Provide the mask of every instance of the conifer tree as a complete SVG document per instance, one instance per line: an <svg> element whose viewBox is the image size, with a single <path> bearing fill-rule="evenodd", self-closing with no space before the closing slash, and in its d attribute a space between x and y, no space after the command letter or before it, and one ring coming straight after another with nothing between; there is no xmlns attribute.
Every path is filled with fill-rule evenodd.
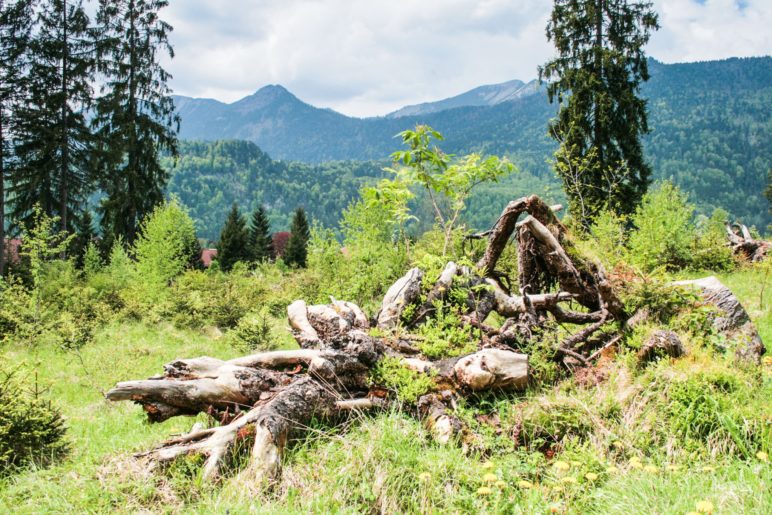
<svg viewBox="0 0 772 515"><path fill-rule="evenodd" d="M158 62L163 52L173 58L174 52L167 38L173 27L159 18L159 11L168 5L167 0L100 0L97 15L97 56L98 70L104 81L101 96L96 100L94 125L100 144L99 174L107 197L101 205L103 234L113 237L120 235L128 245L135 240L139 222L163 200L163 192L169 174L159 163L159 155L164 150L176 155L179 118L175 113L168 81L171 77Z"/></svg>
<svg viewBox="0 0 772 515"><path fill-rule="evenodd" d="M238 205L234 203L221 232L219 241L217 247L218 252L217 259L222 271L230 271L237 262L245 262L250 259L249 240L249 236L245 220L239 211Z"/></svg>
<svg viewBox="0 0 772 515"><path fill-rule="evenodd" d="M549 126L550 133L560 144L555 165L568 196L572 215L587 227L601 210L608 209L618 214L631 213L647 189L651 170L644 160L640 137L648 131L646 101L639 97L639 84L649 78L646 58L643 49L652 31L658 29L658 18L649 1L612 0L555 0L546 32L548 40L553 41L558 55L538 69L540 80L548 80L547 91L550 102L557 100L559 104L558 116Z"/></svg>
<svg viewBox="0 0 772 515"><path fill-rule="evenodd" d="M23 0L6 1L0 0L0 277L4 273L6 260L5 242L6 238L5 227L6 194L5 185L12 162L13 137L16 114L21 105L26 87L25 82L26 58L32 24L32 2Z"/></svg>
<svg viewBox="0 0 772 515"><path fill-rule="evenodd" d="M305 268L307 260L307 249L310 238L310 231L308 222L303 208L298 208L295 212L291 227L291 234L285 250L283 258L286 264L290 266L296 266L300 268Z"/></svg>
<svg viewBox="0 0 772 515"><path fill-rule="evenodd" d="M45 215L58 217L61 232L72 233L71 221L82 211L83 200L92 185L88 171L92 139L85 116L92 96L93 58L89 21L80 0L45 0L37 11L35 34L30 43L29 67L26 79L27 93L23 107L16 112L15 153L17 164L10 177L10 197L11 213L17 224L30 223L34 205L38 203Z"/></svg>
<svg viewBox="0 0 772 515"><path fill-rule="evenodd" d="M84 258L87 248L95 245L96 235L92 216L89 210L85 210L75 222L76 235L72 242L70 249L72 254L75 258L77 267L82 269L84 262Z"/></svg>
<svg viewBox="0 0 772 515"><path fill-rule="evenodd" d="M274 257L272 238L270 229L270 225L265 208L261 205L253 212L251 225L249 231L249 242L252 260L257 262L268 261Z"/></svg>

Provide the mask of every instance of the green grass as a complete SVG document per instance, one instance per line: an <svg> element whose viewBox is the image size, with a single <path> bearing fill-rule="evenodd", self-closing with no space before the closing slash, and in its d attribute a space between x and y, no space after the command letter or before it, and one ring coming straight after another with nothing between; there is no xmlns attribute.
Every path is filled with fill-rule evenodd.
<svg viewBox="0 0 772 515"><path fill-rule="evenodd" d="M172 434L187 431L195 420L179 417L154 426L147 423L140 408L129 403L110 404L103 399L103 393L118 381L158 375L163 364L176 358L207 355L225 359L240 354L225 341L206 332L180 330L165 324L117 323L104 328L78 354L46 348L4 348L1 359L11 363L23 362L29 374L36 369L39 383L49 389L48 396L62 408L67 419L72 453L53 467L26 470L0 481L0 513L99 513L116 512L229 513L388 512L449 512L546 513L553 507L560 513L684 513L694 510L698 501L710 501L719 513L772 513L772 466L757 459L720 452L722 442L707 442L702 450L674 450L672 440L654 446L651 434L668 436L657 420L659 391L652 387L703 372L737 373L742 390L742 416L764 417L769 426L772 369L736 371L730 361L698 349L673 364L664 362L644 372L629 372L620 358L600 387L577 387L570 381L518 395L472 399L462 407L462 414L478 435L464 447L436 445L414 417L397 410L353 418L337 430L314 425L303 440L292 445L284 457L282 479L269 492L232 477L215 486L200 484L195 474L154 475L137 467L129 454L148 448ZM767 344L772 341L770 284L759 302L764 273L758 266L718 277L741 298ZM566 432L554 458L544 454L543 442L519 446L514 443L522 430L535 433ZM558 430L553 424L528 429L530 407L539 407L541 418L565 401L571 403ZM633 455L657 467L657 473L634 469L629 461ZM499 427L478 420L478 414L499 414ZM574 463L567 472L556 471L552 464L555 458ZM494 474L502 484L485 483L484 474ZM681 472L667 472L667 464L680 464ZM523 480L533 483L534 489L517 486ZM577 484L561 482L565 476L575 477ZM489 485L491 494L478 493L478 488ZM599 474L596 480L585 479L586 472ZM609 444L620 441L621 450ZM756 398L747 394L756 387ZM526 426L517 426L524 416Z"/></svg>

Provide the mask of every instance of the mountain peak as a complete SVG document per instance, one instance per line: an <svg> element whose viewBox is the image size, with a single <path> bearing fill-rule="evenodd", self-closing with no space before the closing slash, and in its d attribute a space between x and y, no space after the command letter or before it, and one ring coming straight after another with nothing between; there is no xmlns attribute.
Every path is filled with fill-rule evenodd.
<svg viewBox="0 0 772 515"><path fill-rule="evenodd" d="M262 109L271 105L290 103L300 103L300 100L283 86L276 84L270 84L261 88L254 93L232 104L236 109L245 112Z"/></svg>
<svg viewBox="0 0 772 515"><path fill-rule="evenodd" d="M387 115L388 118L396 118L408 116L424 115L458 107L481 106L490 106L528 96L537 92L539 88L538 80L525 83L519 80L511 80L497 84L480 86L459 95L439 101L406 106Z"/></svg>

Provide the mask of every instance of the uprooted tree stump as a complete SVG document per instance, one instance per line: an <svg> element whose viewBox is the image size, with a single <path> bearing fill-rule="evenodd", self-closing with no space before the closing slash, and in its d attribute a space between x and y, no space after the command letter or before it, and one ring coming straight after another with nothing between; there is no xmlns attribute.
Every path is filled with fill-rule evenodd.
<svg viewBox="0 0 772 515"><path fill-rule="evenodd" d="M262 353L226 361L207 357L179 360L167 364L163 375L146 380L119 383L105 395L111 401L131 400L143 406L150 421L161 421L176 416L206 412L220 420L221 426L194 430L140 455L155 463L163 463L193 452L207 456L202 474L211 480L221 474L221 467L231 453L249 441L252 446L250 465L240 474L251 474L253 478L274 478L279 471L281 454L289 438L302 432L312 418L332 421L347 412L384 405L383 385L373 384L371 372L381 358L392 357L420 374L429 374L436 387L417 401L416 411L438 440L446 443L464 431L462 422L453 415L456 397L474 392L524 388L529 380L528 356L518 351L537 329L553 321L583 326L554 349L554 358L568 366L587 365L618 339L612 332L590 339L606 325L625 318L623 307L600 266L579 256L551 208L534 195L509 203L491 230L469 238L488 240L484 253L475 268L449 263L421 303L423 271L413 268L390 288L372 322L386 338L370 335L371 322L357 305L333 299L329 305L307 305L301 299L288 306L288 319L300 349ZM462 321L480 330L479 350L464 356L439 360L427 359L407 340L398 336L432 318L438 302L446 298L451 289L467 293ZM519 292L514 295L506 278L495 267L513 234L518 244ZM506 321L498 328L485 324L489 313L496 312ZM577 303L583 310L565 308L568 303ZM388 334L400 324L402 331Z"/></svg>
<svg viewBox="0 0 772 515"><path fill-rule="evenodd" d="M726 228L729 245L736 256L739 256L751 262L762 262L772 250L772 243L766 240L754 239L746 226L740 223L731 224L727 223Z"/></svg>

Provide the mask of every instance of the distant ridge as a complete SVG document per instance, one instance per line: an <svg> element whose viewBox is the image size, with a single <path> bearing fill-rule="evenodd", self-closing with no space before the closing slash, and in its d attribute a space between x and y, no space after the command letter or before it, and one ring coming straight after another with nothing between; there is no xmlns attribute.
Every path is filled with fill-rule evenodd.
<svg viewBox="0 0 772 515"><path fill-rule="evenodd" d="M512 80L498 84L480 86L464 93L450 98L438 101L406 106L387 115L388 118L395 118L427 114L460 107L477 106L492 106L504 102L511 101L535 94L539 91L539 84L536 79L526 83L519 80Z"/></svg>

